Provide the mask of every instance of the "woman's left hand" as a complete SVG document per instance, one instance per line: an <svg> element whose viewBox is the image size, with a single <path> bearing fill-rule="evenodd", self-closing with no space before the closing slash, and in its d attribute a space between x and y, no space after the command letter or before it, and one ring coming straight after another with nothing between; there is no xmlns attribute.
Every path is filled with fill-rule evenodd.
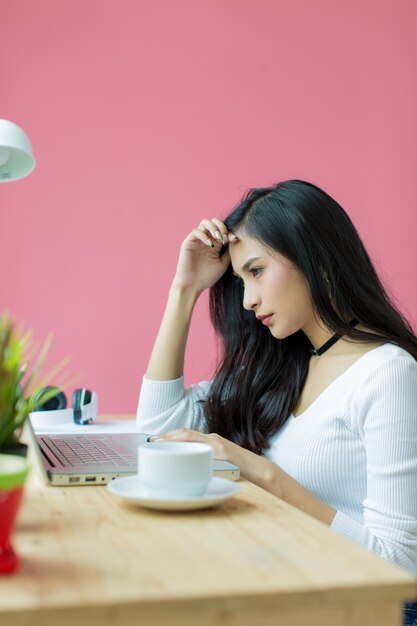
<svg viewBox="0 0 417 626"><path fill-rule="evenodd" d="M149 439L150 442L173 441L184 441L206 443L212 446L214 450L214 459L229 461L238 465L239 452L244 451L238 445L214 433L208 434L203 433L190 429L183 428L152 436Z"/></svg>
<svg viewBox="0 0 417 626"><path fill-rule="evenodd" d="M269 460L264 458L215 433L208 434L186 428L181 428L149 437L149 442L175 441L184 441L206 443L212 446L214 450L214 458L218 460L228 461L240 468L240 476L266 489L271 491L270 482L280 473L280 469L273 463Z"/></svg>

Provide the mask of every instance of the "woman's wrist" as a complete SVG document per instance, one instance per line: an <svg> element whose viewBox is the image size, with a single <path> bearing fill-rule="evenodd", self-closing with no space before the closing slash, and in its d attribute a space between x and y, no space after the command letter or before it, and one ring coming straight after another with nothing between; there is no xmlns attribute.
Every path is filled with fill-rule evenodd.
<svg viewBox="0 0 417 626"><path fill-rule="evenodd" d="M241 447L237 446L234 457L232 461L240 467L242 477L243 477L264 489L271 492L273 488L277 491L279 484L278 476L279 472L279 468L273 463L267 459ZM275 494L282 498L282 494Z"/></svg>
<svg viewBox="0 0 417 626"><path fill-rule="evenodd" d="M197 301L203 290L198 288L194 285L183 284L179 278L175 277L174 278L169 291L169 297L180 299L190 303L195 304Z"/></svg>

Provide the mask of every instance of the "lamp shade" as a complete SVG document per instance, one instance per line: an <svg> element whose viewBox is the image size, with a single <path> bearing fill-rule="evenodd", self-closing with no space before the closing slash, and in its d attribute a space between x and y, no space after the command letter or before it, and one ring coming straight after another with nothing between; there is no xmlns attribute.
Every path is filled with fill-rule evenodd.
<svg viewBox="0 0 417 626"><path fill-rule="evenodd" d="M35 166L35 160L30 142L26 134L19 126L12 122L4 119L0 119L0 183L5 182L10 182L22 178L31 173Z"/></svg>

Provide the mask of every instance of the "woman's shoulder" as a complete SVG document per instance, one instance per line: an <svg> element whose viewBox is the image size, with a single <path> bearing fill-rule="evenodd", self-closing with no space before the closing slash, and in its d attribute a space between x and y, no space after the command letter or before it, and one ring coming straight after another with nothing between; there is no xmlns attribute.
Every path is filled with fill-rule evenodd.
<svg viewBox="0 0 417 626"><path fill-rule="evenodd" d="M396 395L401 393L405 396L410 396L417 400L417 362L413 356L407 351L399 346L392 343L387 343L370 350L360 358L355 369L355 373L356 391L366 395L383 394L388 393L392 395L394 389Z"/></svg>
<svg viewBox="0 0 417 626"><path fill-rule="evenodd" d="M417 423L415 419L417 408L417 363L411 354L401 347L390 343L386 343L366 353L362 358L361 366L356 370L354 379L350 388L350 397L348 414L353 430L364 433L365 428L371 429L382 426L386 429L390 425L393 429L404 428L404 424L411 424L413 429L417 428Z"/></svg>
<svg viewBox="0 0 417 626"><path fill-rule="evenodd" d="M415 358L408 351L396 344L392 343L386 343L381 346L381 348L384 348L385 355L389 357L398 357L410 359L410 360L415 362Z"/></svg>
<svg viewBox="0 0 417 626"><path fill-rule="evenodd" d="M374 348L366 352L361 358L362 364L368 368L372 365L376 367L379 365L399 364L400 363L407 365L413 366L417 368L417 361L410 353L403 348L393 343L385 343Z"/></svg>

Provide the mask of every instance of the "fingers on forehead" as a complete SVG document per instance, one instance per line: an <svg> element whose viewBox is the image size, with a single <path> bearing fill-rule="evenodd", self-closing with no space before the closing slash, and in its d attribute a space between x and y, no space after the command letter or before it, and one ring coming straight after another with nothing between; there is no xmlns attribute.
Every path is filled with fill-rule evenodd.
<svg viewBox="0 0 417 626"><path fill-rule="evenodd" d="M211 221L220 231L223 234L227 234L228 232L228 230L225 224L219 219L214 217Z"/></svg>
<svg viewBox="0 0 417 626"><path fill-rule="evenodd" d="M215 230L214 226L215 226L211 220L207 219L203 219L200 223L199 227L198 227L200 230L211 231Z"/></svg>

